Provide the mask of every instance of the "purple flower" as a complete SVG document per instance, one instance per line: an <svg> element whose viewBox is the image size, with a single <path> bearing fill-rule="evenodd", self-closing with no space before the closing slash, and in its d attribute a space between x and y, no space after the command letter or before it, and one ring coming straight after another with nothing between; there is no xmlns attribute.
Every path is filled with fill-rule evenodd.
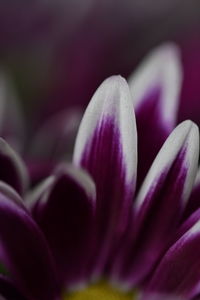
<svg viewBox="0 0 200 300"><path fill-rule="evenodd" d="M134 299L192 299L200 294L200 209L196 209L193 214L188 212L188 204L194 201L190 197L197 171L199 155L199 137L198 128L192 121L184 121L175 128L181 82L181 67L179 62L177 49L172 45L166 45L156 50L130 79L129 84L121 76L113 76L104 81L95 93L86 110L80 125L76 140L72 164L63 163L57 166L50 176L27 194L27 177L25 165L17 153L1 138L0 143L0 238L0 257L2 272L0 279L0 293L6 300L17 299L35 300Z"/></svg>

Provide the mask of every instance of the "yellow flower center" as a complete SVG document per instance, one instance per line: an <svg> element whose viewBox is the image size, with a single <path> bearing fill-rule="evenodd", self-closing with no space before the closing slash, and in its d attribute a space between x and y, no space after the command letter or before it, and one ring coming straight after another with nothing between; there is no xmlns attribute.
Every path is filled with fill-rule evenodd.
<svg viewBox="0 0 200 300"><path fill-rule="evenodd" d="M137 299L133 296L136 296L135 292L123 292L109 285L104 282L102 282L95 284L91 285L85 289L72 292L65 295L63 300L132 300Z"/></svg>

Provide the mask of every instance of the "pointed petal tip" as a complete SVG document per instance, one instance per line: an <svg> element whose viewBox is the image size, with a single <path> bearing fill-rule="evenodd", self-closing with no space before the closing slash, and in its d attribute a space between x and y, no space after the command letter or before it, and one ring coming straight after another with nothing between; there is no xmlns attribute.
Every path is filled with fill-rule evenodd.
<svg viewBox="0 0 200 300"><path fill-rule="evenodd" d="M192 158L196 160L199 155L199 129L197 125L192 121L190 120L186 120L181 123L175 128L174 133L172 131L173 138L174 140L180 138L181 143L186 146L188 155L189 155L192 160ZM181 138L182 136L182 140Z"/></svg>
<svg viewBox="0 0 200 300"><path fill-rule="evenodd" d="M182 67L179 48L174 44L169 42L158 47L152 50L143 61L136 71L131 75L128 81L132 95L132 97L136 110L140 108L142 104L146 101L154 89L161 91L160 96L158 107L160 111L161 109L162 120L168 130L172 130L174 126L176 121L179 97L182 81Z"/></svg>
<svg viewBox="0 0 200 300"><path fill-rule="evenodd" d="M141 204L142 204L146 194L149 190L156 178L160 177L162 173L169 169L176 160L181 151L185 152L184 153L183 162L182 162L187 170L187 174L184 186L183 196L183 200L187 200L194 182L197 171L198 166L199 148L199 131L197 125L190 120L186 120L178 125L172 132L166 140L162 147L158 153L146 177L136 200L136 208L139 208Z"/></svg>
<svg viewBox="0 0 200 300"><path fill-rule="evenodd" d="M135 117L129 86L124 78L118 75L107 78L99 87L92 98L86 110L80 125L75 144L73 160L75 165L79 165L88 143L93 138L96 133L95 131L104 123L112 121L120 134L126 163L129 162L127 165L128 173L128 180L133 179L132 177L133 171L135 178L137 162L137 152L136 148L137 140L137 135ZM134 157L134 162L132 158L132 157Z"/></svg>
<svg viewBox="0 0 200 300"><path fill-rule="evenodd" d="M167 41L169 42L164 42L166 43L159 45L161 46L157 46L154 51L156 51L160 53L161 56L161 54L166 57L170 57L174 56L175 57L180 56L180 49L178 45L172 41Z"/></svg>
<svg viewBox="0 0 200 300"><path fill-rule="evenodd" d="M110 82L115 83L121 83L123 84L127 82L125 78L119 74L115 75L113 75L107 78L103 81L103 83L106 82L112 83Z"/></svg>
<svg viewBox="0 0 200 300"><path fill-rule="evenodd" d="M18 154L4 139L0 137L0 151L1 167L3 164L3 169L1 175L1 180L6 182L11 185L22 195L28 186L29 182L29 178L27 170L25 164L21 158Z"/></svg>

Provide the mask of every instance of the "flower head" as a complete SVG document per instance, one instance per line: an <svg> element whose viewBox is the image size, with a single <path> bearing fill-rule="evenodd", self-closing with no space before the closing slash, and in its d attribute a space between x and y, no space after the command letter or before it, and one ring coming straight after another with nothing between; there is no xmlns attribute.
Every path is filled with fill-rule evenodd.
<svg viewBox="0 0 200 300"><path fill-rule="evenodd" d="M91 100L82 119L77 136L72 163L60 163L49 176L35 188L27 193L27 182L26 167L19 155L2 139L0 143L0 163L2 167L0 174L0 259L4 273L0 278L0 293L5 299L54 300L115 299L123 300L128 299L192 299L200 293L199 286L200 281L199 270L200 260L199 256L200 244L200 213L199 209L192 214L188 212L188 200L196 177L199 157L199 135L198 128L192 121L184 121L174 129L181 78L181 73L177 50L171 45L159 49L130 80L130 88L125 79L120 76L114 76L105 80L97 90ZM137 174L141 175L137 183Z"/></svg>

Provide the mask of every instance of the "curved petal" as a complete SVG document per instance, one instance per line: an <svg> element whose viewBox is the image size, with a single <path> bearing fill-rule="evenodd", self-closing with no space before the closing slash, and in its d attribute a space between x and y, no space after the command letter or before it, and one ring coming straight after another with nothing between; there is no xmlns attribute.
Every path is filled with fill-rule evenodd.
<svg viewBox="0 0 200 300"><path fill-rule="evenodd" d="M11 144L14 149L18 151L22 150L22 141L24 137L24 124L19 103L13 90L14 90L9 77L5 72L0 72L0 128L0 136L4 138Z"/></svg>
<svg viewBox="0 0 200 300"><path fill-rule="evenodd" d="M182 71L179 50L174 44L164 44L151 52L129 79L129 84L135 108L138 133L138 185L140 186L147 172L157 153L167 137L176 125L176 121L180 90L182 79Z"/></svg>
<svg viewBox="0 0 200 300"><path fill-rule="evenodd" d="M200 293L200 259L199 255L200 249L200 220L198 220L189 230L184 233L172 247L168 250L158 266L149 284L148 289L149 290L158 292L171 293L183 296L188 299L191 299Z"/></svg>
<svg viewBox="0 0 200 300"><path fill-rule="evenodd" d="M23 194L27 187L28 183L28 176L26 168L23 162L17 153L1 138L0 139L0 180L5 182L7 183L15 189L19 194Z"/></svg>
<svg viewBox="0 0 200 300"><path fill-rule="evenodd" d="M199 135L197 126L190 121L185 121L176 128L168 138L158 154L142 186L135 203L134 212L134 222L132 227L130 227L130 246L125 250L123 266L121 270L121 278L129 285L137 283L144 279L152 270L158 260L168 245L177 226L180 220L194 181L197 169L199 153Z"/></svg>
<svg viewBox="0 0 200 300"><path fill-rule="evenodd" d="M80 109L76 108L60 112L53 117L46 121L42 127L38 131L29 145L27 163L31 179L32 184L34 185L39 182L43 179L51 174L57 164L59 160L66 160L70 161L72 156L75 139L79 124L81 119L82 113Z"/></svg>
<svg viewBox="0 0 200 300"><path fill-rule="evenodd" d="M101 265L100 270L104 266L112 241L116 240L122 235L125 230L127 225L135 187L137 163L137 137L135 120L129 88L125 80L119 76L113 76L103 82L94 95L86 111L80 126L75 146L74 158L74 162L79 165L88 170L94 179L97 190L97 203L96 236L97 236L95 257Z"/></svg>
<svg viewBox="0 0 200 300"><path fill-rule="evenodd" d="M34 161L34 157L42 159L46 161L55 161L64 157L71 158L74 143L76 134L82 117L82 113L79 108L74 108L57 114L45 123L39 130L31 143L29 150L30 151L29 155Z"/></svg>
<svg viewBox="0 0 200 300"><path fill-rule="evenodd" d="M46 184L46 189L43 184L43 195L39 194L38 202L35 203L36 207L34 211L34 216L37 222L44 233L47 240L50 246L56 263L56 267L60 277L60 281L64 282L69 287L76 284L80 284L86 278L84 278L87 274L87 265L88 259L91 254L93 229L95 210L95 199L96 197L94 184L90 177L82 170L69 165L65 166L63 165L56 171L54 180L53 178L44 184Z"/></svg>
<svg viewBox="0 0 200 300"><path fill-rule="evenodd" d="M178 229L173 237L171 245L172 244L174 243L182 236L197 223L200 219L200 208L198 209L192 214L191 215L186 221L182 223L179 229L178 227Z"/></svg>
<svg viewBox="0 0 200 300"><path fill-rule="evenodd" d="M55 176L53 175L51 175L44 180L34 188L30 190L27 194L25 199L25 203L29 210L30 211L31 211L33 215L36 213L37 207L39 204L41 197L43 197L44 193L46 193L47 190L51 188L52 184L54 184L55 180Z"/></svg>
<svg viewBox="0 0 200 300"><path fill-rule="evenodd" d="M188 201L184 214L184 220L186 219L196 210L200 208L200 169L199 167L196 178L194 187L193 188L192 192Z"/></svg>
<svg viewBox="0 0 200 300"><path fill-rule="evenodd" d="M35 299L42 300L55 300L58 292L58 288L57 281L52 258L47 244L41 232L23 205L22 201L18 202L17 198L12 194L10 190L6 191L6 187L4 185L4 190L3 194L1 189L0 195L0 259L8 271L13 281L19 289L28 299L35 300Z"/></svg>
<svg viewBox="0 0 200 300"><path fill-rule="evenodd" d="M181 48L181 58L183 67L183 71L184 75L182 89L180 97L180 105L178 113L178 118L180 122L188 118L195 122L199 127L200 123L200 117L199 119L200 110L199 106L200 98L200 87L199 83L200 71L200 63L199 54L200 50L199 29L195 34L191 36L188 34L186 38L179 40L179 44Z"/></svg>

